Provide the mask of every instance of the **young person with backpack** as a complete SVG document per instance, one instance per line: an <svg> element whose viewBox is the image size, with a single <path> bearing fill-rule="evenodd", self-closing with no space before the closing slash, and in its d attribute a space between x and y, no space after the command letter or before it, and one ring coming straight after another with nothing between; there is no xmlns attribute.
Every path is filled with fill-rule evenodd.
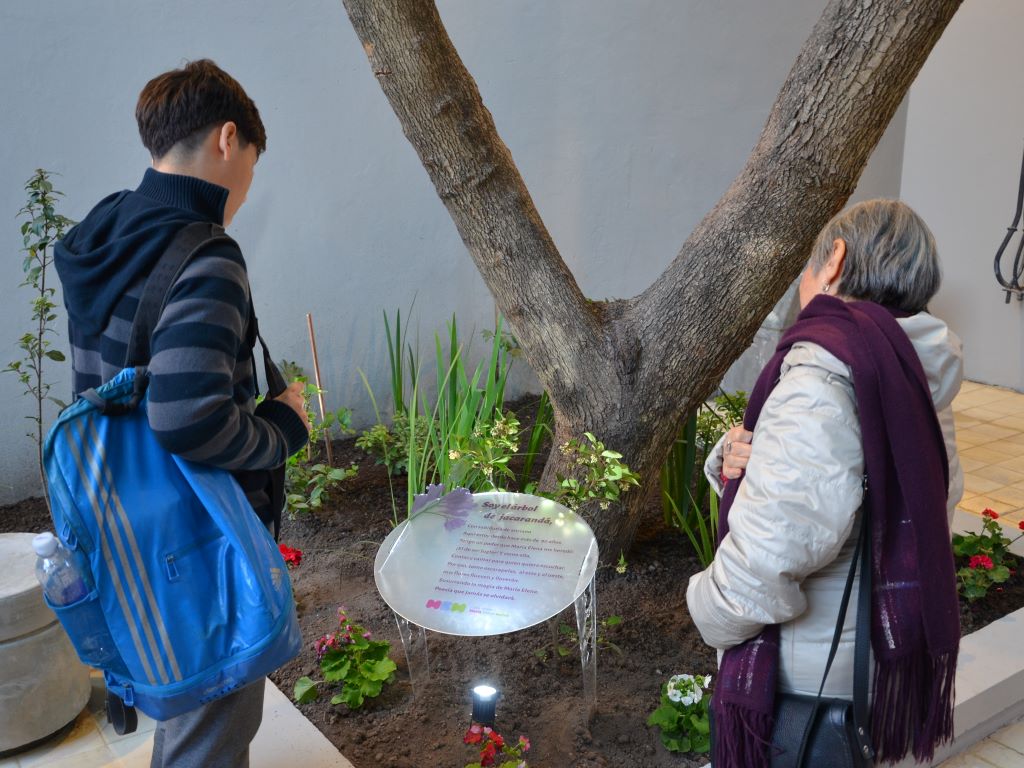
<svg viewBox="0 0 1024 768"><path fill-rule="evenodd" d="M178 234L197 221L226 228L246 199L257 160L266 147L266 134L256 106L239 84L210 60L198 60L152 79L142 91L135 111L141 138L154 161L136 190L116 192L102 200L56 247L56 262L68 315L75 396L102 385L124 368L133 322L148 277ZM171 284L149 341L147 420L160 445L176 457L232 472L260 521L276 530L281 515L283 464L309 440L302 385L297 383L256 405L257 384L254 348L257 332L245 262L239 247L229 238L217 237L194 253ZM264 686L262 679L157 725L151 766L238 768L248 765L248 747L261 722ZM218 600L217 590L211 587L209 601Z"/></svg>

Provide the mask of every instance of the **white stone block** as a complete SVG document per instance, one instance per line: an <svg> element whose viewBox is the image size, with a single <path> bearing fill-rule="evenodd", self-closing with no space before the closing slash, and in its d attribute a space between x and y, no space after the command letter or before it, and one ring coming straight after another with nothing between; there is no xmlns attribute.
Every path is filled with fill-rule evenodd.
<svg viewBox="0 0 1024 768"><path fill-rule="evenodd" d="M43 600L41 588L34 576L35 556L31 549L32 534L0 534L0 630L0 753L16 749L52 734L74 719L86 704L90 693L89 670L79 660L65 632Z"/></svg>

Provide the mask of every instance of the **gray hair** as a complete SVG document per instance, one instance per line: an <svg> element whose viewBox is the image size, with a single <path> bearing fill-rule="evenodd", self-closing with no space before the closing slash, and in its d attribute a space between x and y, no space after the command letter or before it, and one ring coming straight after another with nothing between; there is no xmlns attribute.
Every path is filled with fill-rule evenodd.
<svg viewBox="0 0 1024 768"><path fill-rule="evenodd" d="M912 313L923 311L941 283L941 271L933 235L925 223L909 206L897 200L875 199L859 203L835 216L822 230L813 246L810 265L816 273L827 262L837 238L846 242L846 256L836 289L837 294L847 298L871 301Z"/></svg>

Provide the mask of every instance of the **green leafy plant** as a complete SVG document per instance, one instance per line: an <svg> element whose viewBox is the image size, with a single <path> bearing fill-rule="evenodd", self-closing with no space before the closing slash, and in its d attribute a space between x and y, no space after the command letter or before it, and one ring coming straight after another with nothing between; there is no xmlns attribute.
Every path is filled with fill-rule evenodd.
<svg viewBox="0 0 1024 768"><path fill-rule="evenodd" d="M560 452L571 460L571 473L567 476L558 475L558 487L550 497L574 511L579 511L587 502L596 501L602 509L607 509L611 503L619 501L622 494L631 488L639 486L639 476L631 471L629 467L621 462L622 455L609 449L590 432L585 432L583 440L573 439L559 446Z"/></svg>
<svg viewBox="0 0 1024 768"><path fill-rule="evenodd" d="M449 451L449 458L452 462L447 487L463 487L473 490L491 490L504 488L504 481L514 480L515 476L509 467L509 462L518 449L519 421L512 411L497 415L490 423L476 425L470 437L453 440L454 447Z"/></svg>
<svg viewBox="0 0 1024 768"><path fill-rule="evenodd" d="M1000 524L996 522L1000 515L991 509L985 509L982 514L983 528L981 533L953 534L952 541L954 555L963 563L957 572L958 590L970 603L986 596L992 587L1007 581L1013 572L1007 564L1008 559L1016 559L1009 551L1009 547L1024 534L1019 534L1013 541L1004 535ZM1017 525L1024 532L1024 520Z"/></svg>
<svg viewBox="0 0 1024 768"><path fill-rule="evenodd" d="M44 435L44 404L49 401L61 408L66 404L50 395L51 385L44 376L44 361L62 362L66 358L61 351L54 348L49 337L55 334L53 324L56 318L55 288L47 283L48 272L53 260L53 247L76 222L56 213L56 200L64 195L53 188L48 171L38 168L24 186L28 200L18 215L25 218L20 227L24 254L22 267L25 277L20 286L32 288L31 317L32 328L21 336L17 345L22 354L21 359L10 362L4 370L15 374L24 388L24 393L35 401L35 413L26 417L34 423L34 429L26 435L35 440L37 447L37 460L44 497L48 508L50 503L46 487L42 458Z"/></svg>
<svg viewBox="0 0 1024 768"><path fill-rule="evenodd" d="M628 568L628 564L626 560L622 551L620 551L619 557L615 567L616 573L623 575L627 572Z"/></svg>
<svg viewBox="0 0 1024 768"><path fill-rule="evenodd" d="M662 742L669 751L704 753L710 752L710 727L708 710L710 701L709 688L711 676L683 674L672 676L661 690L661 704L647 719L647 725L659 728Z"/></svg>
<svg viewBox="0 0 1024 768"><path fill-rule="evenodd" d="M566 658L578 652L579 638L577 628L565 622L560 622L556 625L549 623L554 633L550 642L534 651L534 655L542 662L546 662L550 658L552 653L561 658ZM619 655L623 654L622 648L611 639L617 634L616 628L623 624L623 617L616 615L611 615L599 621L597 637L595 641L598 649L612 651Z"/></svg>
<svg viewBox="0 0 1024 768"><path fill-rule="evenodd" d="M663 511L667 522L680 530L686 535L702 565L707 568L713 558L717 538L718 500L716 494L710 492L710 485L702 470L708 453L723 435L732 425L741 421L748 400L744 392L738 391L730 395L722 391L711 404L703 404L687 420L662 469L661 480Z"/></svg>
<svg viewBox="0 0 1024 768"><path fill-rule="evenodd" d="M390 477L407 472L410 437L410 421L408 412L404 411L395 415L390 427L379 421L363 432L355 441L356 446L375 458L376 463L386 467ZM417 420L417 432L414 443L420 449L427 441L427 428L424 420L421 418Z"/></svg>
<svg viewBox="0 0 1024 768"><path fill-rule="evenodd" d="M378 421L360 435L356 444L389 469L389 477L404 470L407 475L406 515L413 508L414 498L430 485L438 484L450 489L461 486L475 492L497 489L515 489L517 479L510 467L523 435L516 415L503 409L505 387L516 349L499 316L494 330L484 334L491 344L487 356L471 370L466 363L467 356L454 315L448 325L446 339L435 333L435 387L431 398L420 381L418 355L407 342L398 312L393 325L385 313L385 322L395 414L390 427L383 422L377 400L364 373L360 372ZM638 476L621 462L622 455L607 448L590 432L580 440L571 440L560 448L570 459L571 470L566 477L559 476L556 492L542 494L576 510L591 500L606 508L630 488L639 485ZM529 478L545 439L551 434L554 413L547 393L541 395L536 420L529 433L522 472L518 479L518 490L537 492ZM397 526L399 515L392 487L393 521Z"/></svg>
<svg viewBox="0 0 1024 768"><path fill-rule="evenodd" d="M303 383L305 387L304 394L305 408L310 425L309 442L305 454L299 453L289 457L286 463L285 488L286 507L290 516L320 509L336 486L359 473L357 465L353 464L348 467L334 467L327 463L314 460L318 446L334 433L351 434L351 411L345 407L325 414L323 419L319 418L311 407L312 399L324 391L309 382L300 366L290 361L282 361L281 370L286 379Z"/></svg>
<svg viewBox="0 0 1024 768"><path fill-rule="evenodd" d="M479 749L479 759L467 764L465 768L528 768L524 755L530 748L530 740L522 734L515 743L509 743L496 731L489 727L474 722L463 737L463 742Z"/></svg>
<svg viewBox="0 0 1024 768"><path fill-rule="evenodd" d="M386 424L378 422L362 432L355 440L356 446L376 459L376 463L385 466L390 474L397 474L405 464L405 457L400 456L399 448L400 444L395 434Z"/></svg>
<svg viewBox="0 0 1024 768"><path fill-rule="evenodd" d="M379 696L384 685L393 682L397 666L389 657L390 645L387 641L373 640L370 632L363 627L350 621L344 608L338 608L339 630L322 636L314 645L324 679L315 681L305 675L295 683L293 695L296 703L307 703L319 697L318 686L331 688L340 686L340 691L332 696L331 704L335 705L343 703L353 710L361 708L366 699Z"/></svg>

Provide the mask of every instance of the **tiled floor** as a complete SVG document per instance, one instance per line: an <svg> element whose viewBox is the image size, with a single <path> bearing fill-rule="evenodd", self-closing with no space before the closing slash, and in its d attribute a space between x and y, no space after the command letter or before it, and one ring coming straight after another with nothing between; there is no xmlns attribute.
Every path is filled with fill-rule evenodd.
<svg viewBox="0 0 1024 768"><path fill-rule="evenodd" d="M139 712L138 731L125 736L118 736L106 719L104 710L105 692L101 675L94 673L92 695L86 708L77 718L71 731L60 739L16 756L0 760L0 768L133 768L149 768L155 722ZM354 768L328 740L301 714L286 696L268 680L266 691L262 724L250 750L251 768L278 768L295 764L304 768Z"/></svg>
<svg viewBox="0 0 1024 768"><path fill-rule="evenodd" d="M957 756L943 763L941 768L1021 768L1024 764L1024 722L1018 722L999 731L976 745L966 753Z"/></svg>
<svg viewBox="0 0 1024 768"><path fill-rule="evenodd" d="M969 382L965 382L953 405L957 429L957 440L961 461L965 474L965 492L959 508L979 515L984 508L990 508L999 513L1004 522L1016 524L1024 519L1024 395L1013 391Z"/></svg>
<svg viewBox="0 0 1024 768"><path fill-rule="evenodd" d="M960 508L978 515L989 507L1000 514L1002 522L1015 525L1024 519L1024 394L965 381L954 407L960 455L965 474L965 492ZM60 740L10 759L0 759L0 768L148 768L154 722L140 715L139 732L118 738L104 716L102 682L97 679L89 706L79 717L72 731ZM263 725L252 747L252 768L300 764L305 768L351 768L351 764L304 718L283 693L268 683ZM1014 724L986 739L967 752L944 763L942 768L1024 768L1024 723Z"/></svg>

